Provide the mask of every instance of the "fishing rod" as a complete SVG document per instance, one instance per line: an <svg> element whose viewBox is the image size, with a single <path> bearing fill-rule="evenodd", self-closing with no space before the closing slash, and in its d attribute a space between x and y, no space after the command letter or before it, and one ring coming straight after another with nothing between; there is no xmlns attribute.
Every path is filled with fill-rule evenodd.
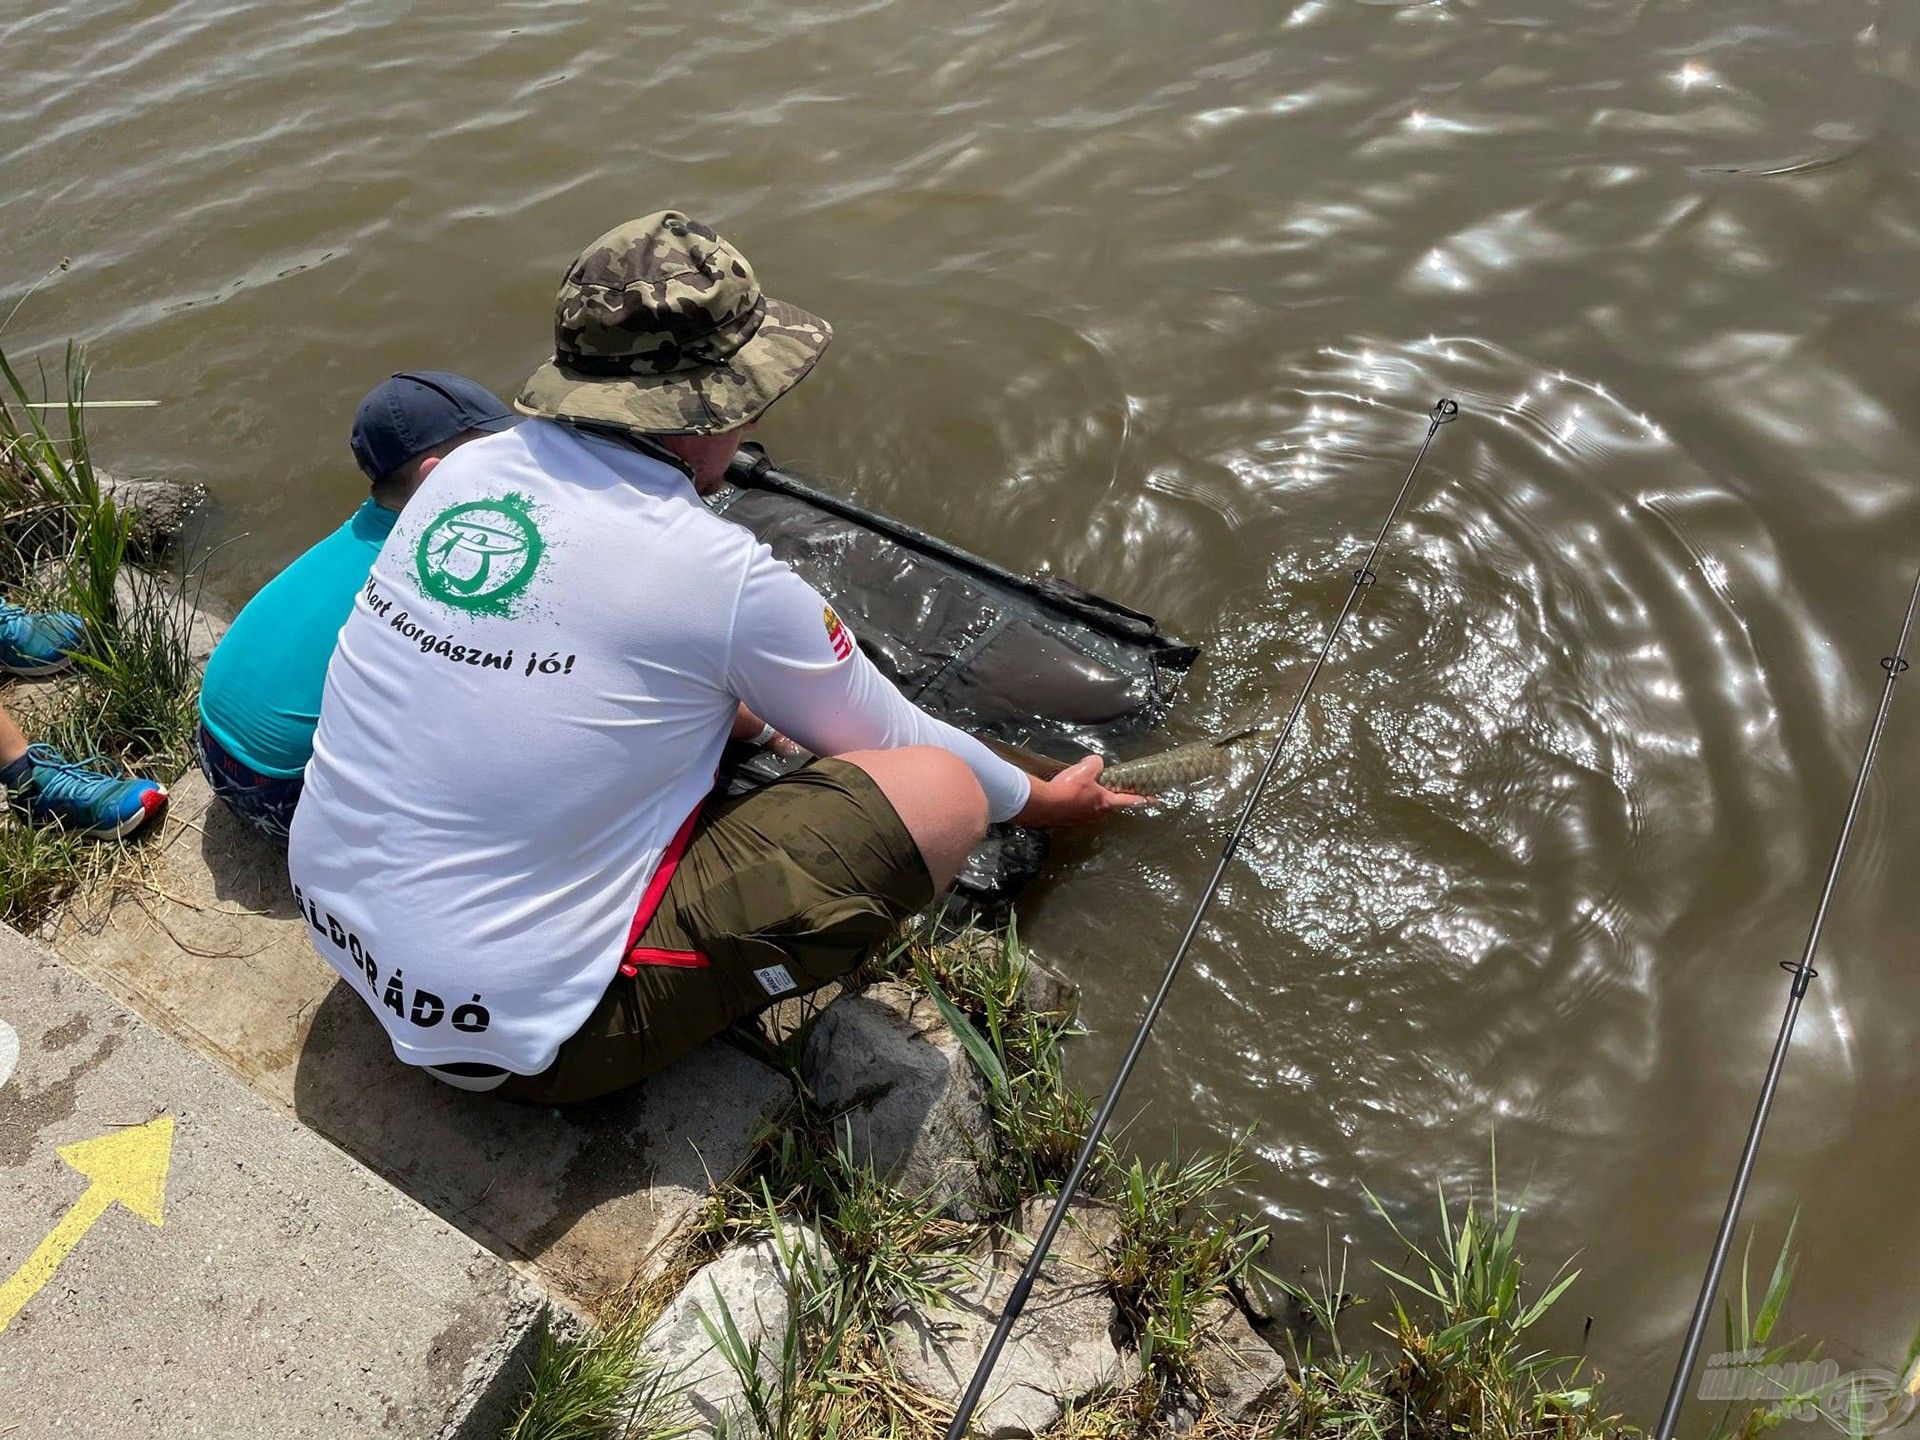
<svg viewBox="0 0 1920 1440"><path fill-rule="evenodd" d="M1805 945L1799 960L1779 962L1792 976L1788 1000L1707 1269L1691 1318L1682 1351L1653 1440L1672 1440L1679 1413L1702 1343L1712 1302L1721 1279L1801 1005L1811 981L1819 976L1812 964L1870 772L1889 714L1897 681L1910 666L1904 655L1920 601L1920 572L1916 576L1895 649L1879 663L1887 675Z"/></svg>
<svg viewBox="0 0 1920 1440"><path fill-rule="evenodd" d="M1349 617L1366 589L1378 579L1373 568L1440 427L1456 418L1460 409L1453 399L1442 399L1434 406L1423 442L1362 564L1354 571L1351 587L1247 796L1159 985L1146 1010L1029 1257L1015 1283L946 1432L947 1440L962 1440L999 1357L1029 1297L1031 1289L1114 1112L1121 1093L1142 1054L1150 1032L1185 961L1207 911L1240 844L1261 795L1275 771L1311 691Z"/></svg>

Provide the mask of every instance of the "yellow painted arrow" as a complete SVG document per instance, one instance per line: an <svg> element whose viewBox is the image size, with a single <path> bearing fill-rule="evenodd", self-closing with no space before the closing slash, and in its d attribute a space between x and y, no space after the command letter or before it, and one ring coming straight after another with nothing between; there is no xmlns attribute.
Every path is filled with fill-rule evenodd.
<svg viewBox="0 0 1920 1440"><path fill-rule="evenodd" d="M63 1161L90 1181L89 1187L54 1227L23 1265L0 1285L0 1331L4 1331L19 1312L52 1277L59 1265L115 1201L156 1227L163 1225L163 1203L174 1125L173 1117L164 1117L97 1138L63 1146L57 1151Z"/></svg>

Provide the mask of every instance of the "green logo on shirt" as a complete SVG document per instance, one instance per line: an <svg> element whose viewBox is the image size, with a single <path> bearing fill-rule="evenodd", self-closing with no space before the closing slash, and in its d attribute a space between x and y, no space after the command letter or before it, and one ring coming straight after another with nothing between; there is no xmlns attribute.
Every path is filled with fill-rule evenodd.
<svg viewBox="0 0 1920 1440"><path fill-rule="evenodd" d="M544 553L544 542L534 522L532 504L526 497L514 494L502 498L464 503L445 509L424 528L416 553L416 568L421 588L428 597L470 613L510 616L516 600L532 580Z"/></svg>

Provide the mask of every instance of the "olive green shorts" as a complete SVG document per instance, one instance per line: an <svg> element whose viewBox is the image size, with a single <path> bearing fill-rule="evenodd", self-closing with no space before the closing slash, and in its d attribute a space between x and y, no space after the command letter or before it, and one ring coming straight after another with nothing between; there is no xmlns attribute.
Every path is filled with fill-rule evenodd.
<svg viewBox="0 0 1920 1440"><path fill-rule="evenodd" d="M848 762L823 758L748 795L712 803L697 821L657 909L634 939L617 976L582 1028L562 1045L551 1067L535 1076L510 1076L492 1094L531 1103L564 1104L610 1094L657 1072L727 1026L793 995L804 994L853 970L907 918L931 902L935 889L917 846L888 800L866 773Z"/></svg>

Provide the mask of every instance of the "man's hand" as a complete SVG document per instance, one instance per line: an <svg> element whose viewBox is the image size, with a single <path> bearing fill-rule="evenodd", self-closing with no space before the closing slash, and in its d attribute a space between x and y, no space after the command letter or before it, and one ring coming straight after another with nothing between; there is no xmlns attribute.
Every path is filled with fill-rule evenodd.
<svg viewBox="0 0 1920 1440"><path fill-rule="evenodd" d="M1089 755L1046 781L1030 777L1030 797L1027 806L1014 817L1016 823L1039 827L1063 826L1095 822L1118 811L1152 803L1152 798L1108 789L1098 781L1105 761L1097 755Z"/></svg>

